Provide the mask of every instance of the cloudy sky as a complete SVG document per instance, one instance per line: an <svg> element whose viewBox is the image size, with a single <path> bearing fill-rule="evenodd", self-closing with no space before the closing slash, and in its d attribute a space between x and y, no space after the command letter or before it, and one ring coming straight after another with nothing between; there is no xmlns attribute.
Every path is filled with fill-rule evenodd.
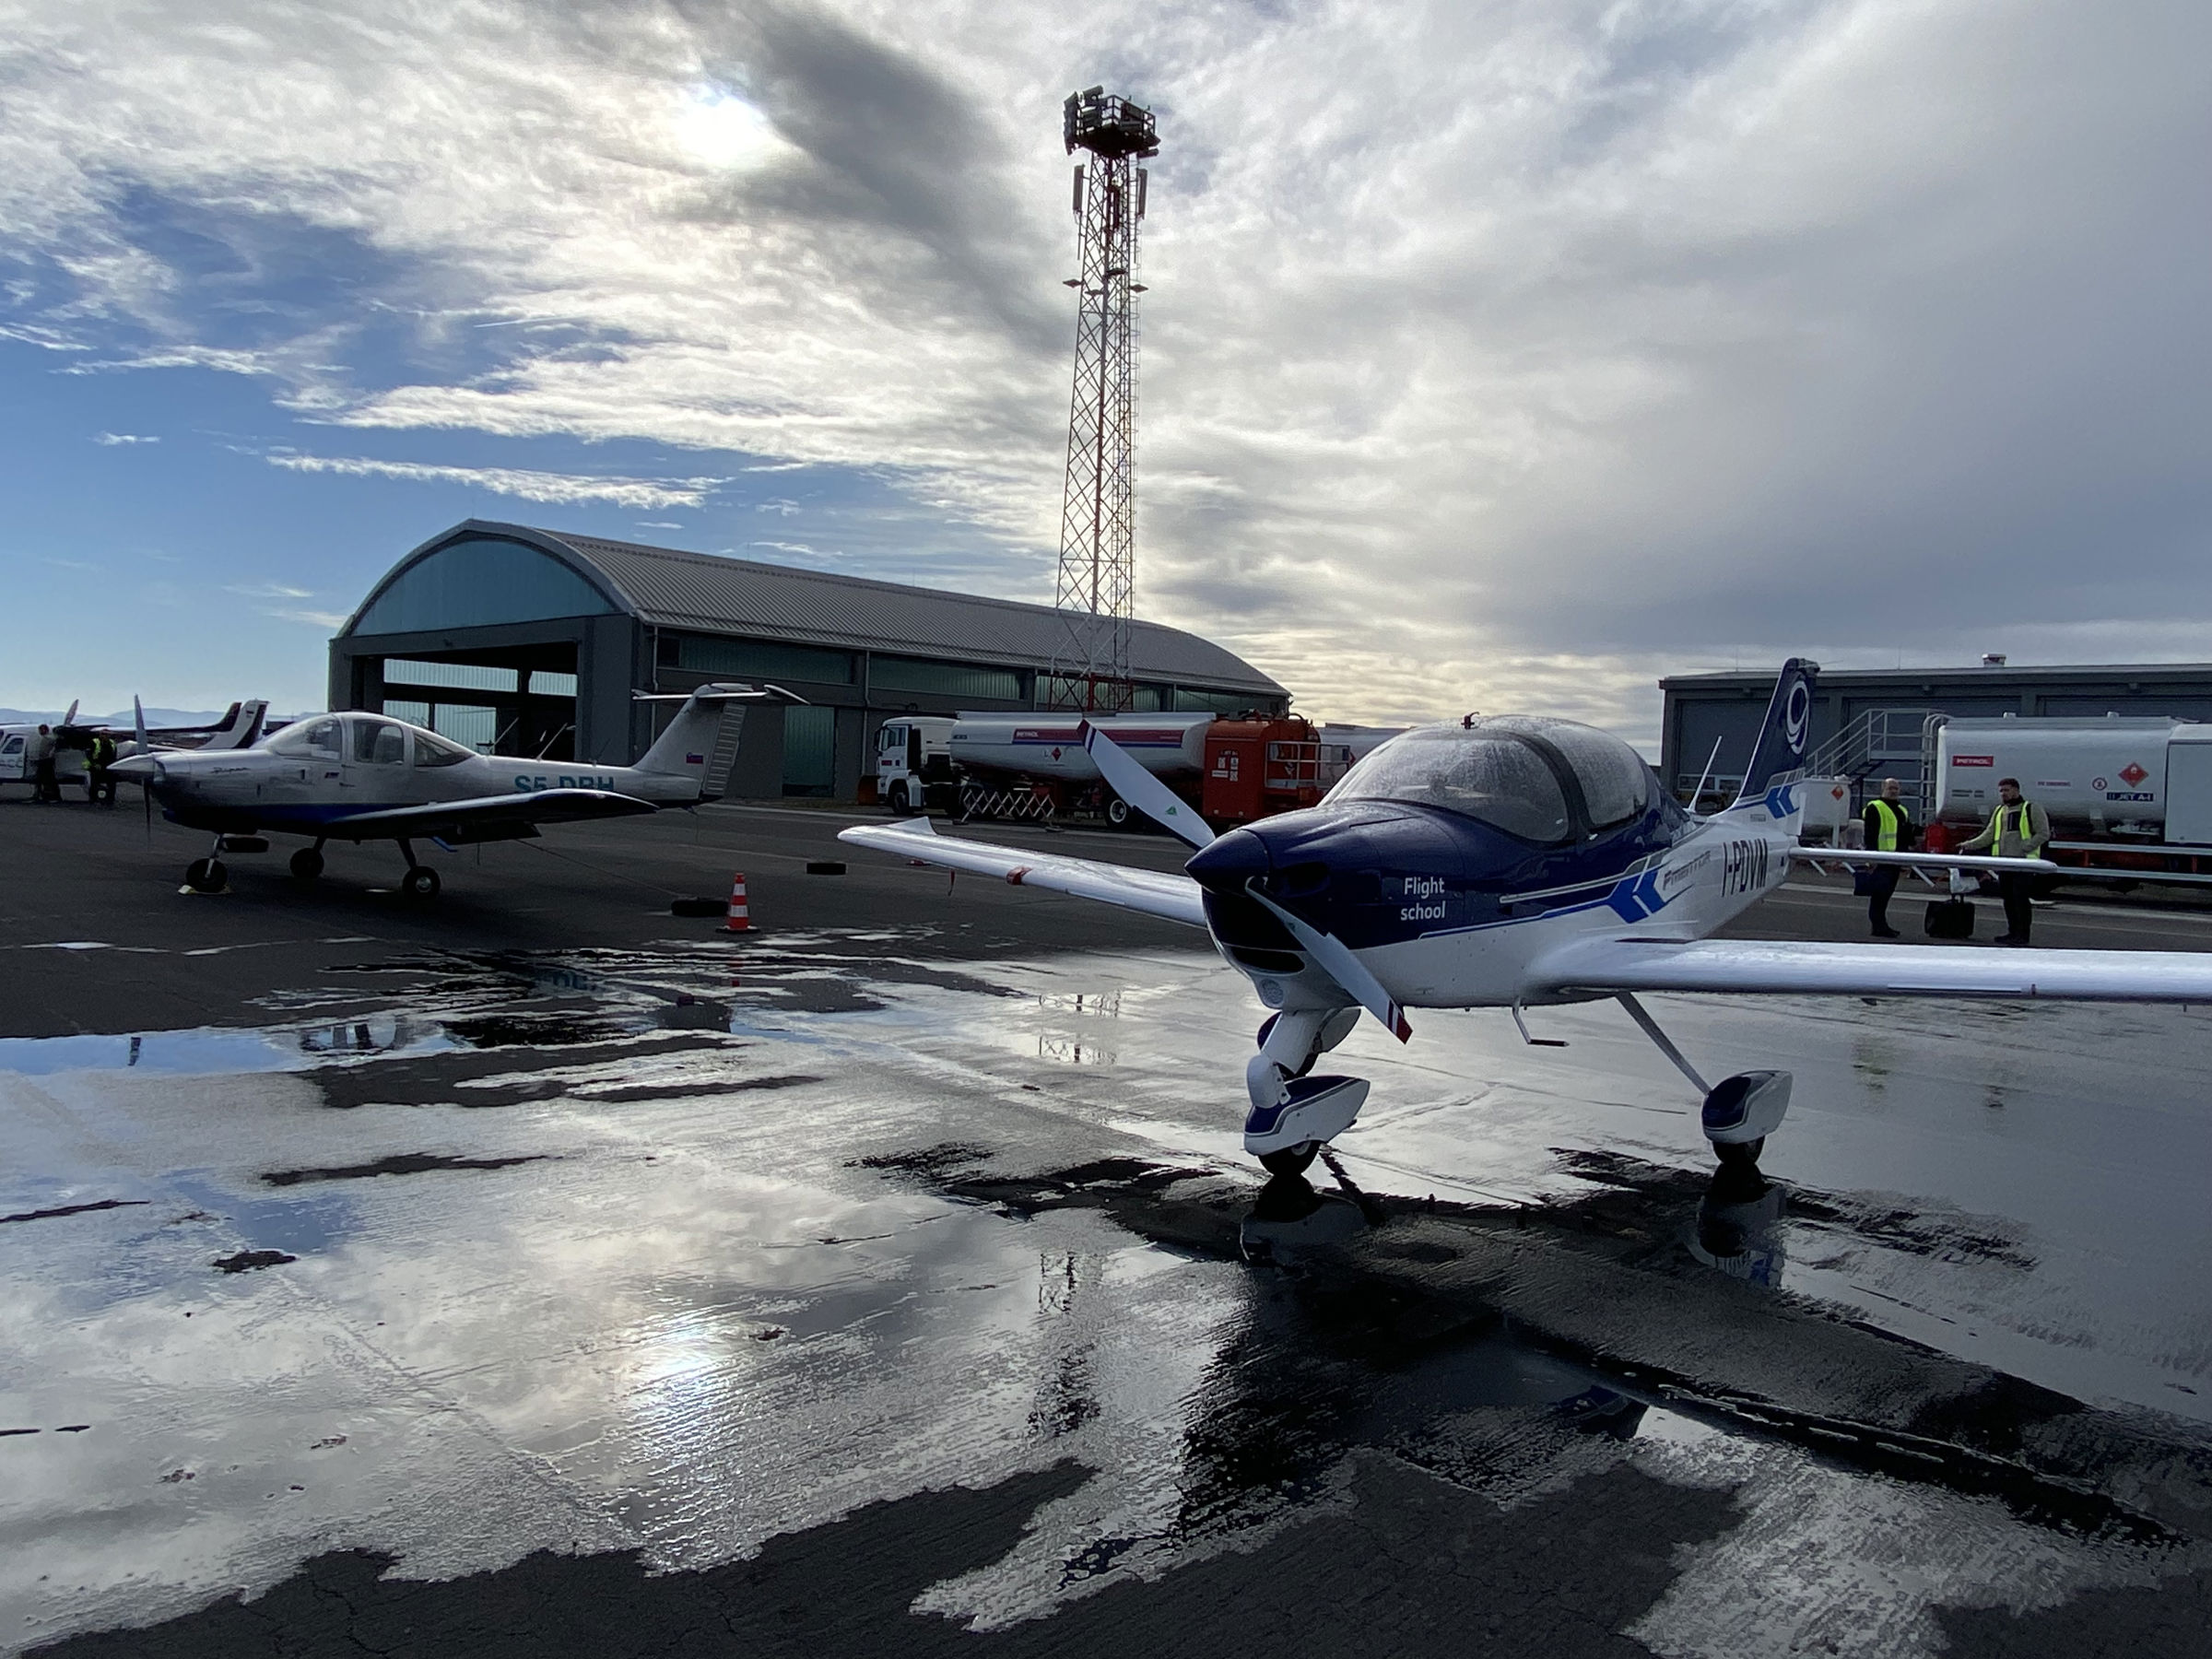
<svg viewBox="0 0 2212 1659"><path fill-rule="evenodd" d="M317 703L328 632L401 551L469 513L1049 601L1073 325L1063 96L1099 81L1155 107L1163 136L1146 229L1138 608L1234 645L1335 719L1548 706L1648 735L1658 673L1809 653L1830 664L2212 657L2212 10L2200 0L1600 0L1015 6L905 0L573 3L19 0L0 6L0 462L7 476L0 703Z"/></svg>

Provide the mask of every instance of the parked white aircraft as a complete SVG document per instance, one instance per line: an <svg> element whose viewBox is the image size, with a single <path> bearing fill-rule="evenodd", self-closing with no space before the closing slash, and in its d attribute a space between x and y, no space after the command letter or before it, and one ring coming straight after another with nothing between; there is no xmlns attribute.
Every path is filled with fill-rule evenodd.
<svg viewBox="0 0 2212 1659"><path fill-rule="evenodd" d="M1480 717L1412 729L1361 759L1321 804L1212 837L1147 772L1094 729L1085 738L1110 783L1198 849L1178 876L935 835L926 819L844 830L840 839L927 864L1096 900L1205 928L1222 956L1249 978L1268 1015L1247 1070L1246 1147L1274 1173L1295 1173L1353 1123L1370 1089L1365 1079L1309 1075L1319 1057L1348 1036L1363 1006L1403 1041L1412 1034L1406 1008L1508 1007L1527 1041L1524 1007L1613 997L1703 1096L1702 1128L1723 1163L1751 1163L1784 1115L1790 1075L1751 1070L1710 1086L1637 1001L1643 991L2041 998L2158 1003L2212 1001L2212 955L1719 940L1708 936L1783 883L1794 860L2051 874L2046 861L1802 849L1798 792L1816 665L1792 659L1782 672L1739 800L1712 818L1694 818L1665 793L1641 755L1617 737L1569 720Z"/></svg>
<svg viewBox="0 0 2212 1659"><path fill-rule="evenodd" d="M225 752L154 750L117 761L114 775L140 779L171 820L215 834L215 849L187 867L185 881L198 891L219 891L226 884L225 842L270 831L313 838L289 860L293 876L310 881L322 874L326 841L394 841L407 861L406 892L426 899L440 891L440 876L415 857L413 841L432 840L445 845L535 837L539 824L628 816L712 799L735 754L745 701L798 700L776 688L709 685L686 695L641 699L682 703L669 725L633 767L543 761L476 753L429 730L378 713L350 712L304 717L251 747Z"/></svg>

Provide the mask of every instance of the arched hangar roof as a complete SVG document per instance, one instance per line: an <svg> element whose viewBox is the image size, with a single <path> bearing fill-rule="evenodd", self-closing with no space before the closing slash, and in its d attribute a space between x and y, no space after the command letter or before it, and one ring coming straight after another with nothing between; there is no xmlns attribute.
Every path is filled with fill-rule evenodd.
<svg viewBox="0 0 2212 1659"><path fill-rule="evenodd" d="M693 631L1048 669L1064 640L1064 613L1045 606L471 518L426 542L405 557L378 582L340 631L340 638L418 632L597 614L627 614L652 625ZM1196 635L1156 623L1131 623L1131 670L1135 678L1283 695L1285 688L1225 648Z"/></svg>

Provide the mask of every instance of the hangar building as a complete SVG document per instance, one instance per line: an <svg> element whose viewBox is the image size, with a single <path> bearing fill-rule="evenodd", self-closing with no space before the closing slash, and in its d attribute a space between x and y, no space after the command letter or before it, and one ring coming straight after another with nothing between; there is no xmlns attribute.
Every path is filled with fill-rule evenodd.
<svg viewBox="0 0 2212 1659"><path fill-rule="evenodd" d="M1925 799L1928 716L1936 712L1960 718L2161 716L2212 722L2212 664L2013 666L1994 656L1978 666L1824 671L1818 678L1811 722L1811 769L1816 774L1864 780L1898 776L1915 808ZM1659 681L1664 697L1660 776L1677 795L1686 797L1719 745L1712 787L1733 790L1739 782L1774 683L1775 669L1675 676Z"/></svg>
<svg viewBox="0 0 2212 1659"><path fill-rule="evenodd" d="M895 713L1029 710L1049 701L1050 670L1065 622L1055 608L471 519L418 546L377 582L329 647L329 707L387 711L493 752L625 765L642 752L671 705L634 702L632 691L684 691L710 680L770 681L807 700L806 705L750 710L726 793L747 798L812 794L851 800L872 766L877 728ZM1286 688L1220 646L1173 628L1134 622L1130 655L1138 709L1286 712Z"/></svg>

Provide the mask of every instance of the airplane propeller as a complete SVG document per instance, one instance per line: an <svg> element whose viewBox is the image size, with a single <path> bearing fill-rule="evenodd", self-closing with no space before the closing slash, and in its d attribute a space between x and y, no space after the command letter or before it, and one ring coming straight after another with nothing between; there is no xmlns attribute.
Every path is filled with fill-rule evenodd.
<svg viewBox="0 0 2212 1659"><path fill-rule="evenodd" d="M1141 810L1194 848L1205 848L1214 841L1214 833L1192 806L1088 720L1082 724L1082 742L1105 780L1123 800Z"/></svg>
<svg viewBox="0 0 2212 1659"><path fill-rule="evenodd" d="M1401 1007L1350 948L1333 935L1317 930L1266 896L1254 881L1247 884L1247 892L1284 924L1303 949L1313 958L1347 994L1354 997L1402 1042L1408 1041L1413 1031Z"/></svg>
<svg viewBox="0 0 2212 1659"><path fill-rule="evenodd" d="M152 751L148 737L140 697L134 694L134 719L136 751L138 755L151 757ZM152 845L151 814L152 808L151 775L140 779L146 839L148 845Z"/></svg>

